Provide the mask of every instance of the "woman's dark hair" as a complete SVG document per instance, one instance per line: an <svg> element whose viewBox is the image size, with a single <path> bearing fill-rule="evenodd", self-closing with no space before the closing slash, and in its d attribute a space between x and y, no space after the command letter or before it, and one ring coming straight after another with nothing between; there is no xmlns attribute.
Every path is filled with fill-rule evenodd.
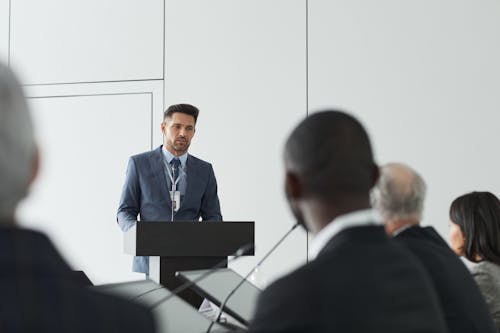
<svg viewBox="0 0 500 333"><path fill-rule="evenodd" d="M496 196L489 192L471 192L455 199L452 203L450 209L450 217L451 221L459 226L464 236L465 240L464 249L465 257L471 261L476 262L484 260L500 264L500 201Z"/></svg>

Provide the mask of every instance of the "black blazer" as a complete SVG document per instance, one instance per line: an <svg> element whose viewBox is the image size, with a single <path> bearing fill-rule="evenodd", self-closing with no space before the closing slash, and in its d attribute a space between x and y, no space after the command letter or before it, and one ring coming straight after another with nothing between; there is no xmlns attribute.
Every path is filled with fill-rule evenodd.
<svg viewBox="0 0 500 333"><path fill-rule="evenodd" d="M414 226L404 230L395 237L397 241L405 245L418 258L428 271L438 295L450 333L495 333L496 329L484 299L470 273L463 263L447 244L432 227L424 227Z"/></svg>
<svg viewBox="0 0 500 333"><path fill-rule="evenodd" d="M429 333L447 332L431 281L418 261L405 249L387 237L383 228L379 226L350 227L332 238L316 259L274 283L263 292L259 298L255 316L250 326L250 332L302 332L313 333L324 332L361 333L365 332L388 333L424 332Z"/></svg>
<svg viewBox="0 0 500 333"><path fill-rule="evenodd" d="M151 332L155 331L154 321L150 311L138 305L113 297L101 294L83 287L73 276L70 269L46 236L37 232L14 228L0 228L0 333L21 332L53 333L62 332L81 333L87 332L100 333Z"/></svg>

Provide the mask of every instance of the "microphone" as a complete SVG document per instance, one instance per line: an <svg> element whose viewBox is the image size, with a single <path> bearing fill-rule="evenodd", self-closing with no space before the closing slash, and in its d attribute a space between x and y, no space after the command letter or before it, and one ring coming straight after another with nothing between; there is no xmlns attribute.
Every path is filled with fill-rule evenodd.
<svg viewBox="0 0 500 333"><path fill-rule="evenodd" d="M301 224L297 221L279 240L265 255L257 264L253 267L229 293L221 304L215 321L212 321L206 332L209 333L211 329L215 322L219 322L221 316L224 308L228 301L231 297L241 286L257 268L261 266L261 265L275 250L289 235L295 228Z"/></svg>
<svg viewBox="0 0 500 333"><path fill-rule="evenodd" d="M219 262L197 278L191 281L187 281L179 286L173 290L167 295L149 307L153 309L160 304L175 296L179 293L190 287L208 276L212 274L218 269L225 266L227 261L228 263L238 259L242 256L246 254L254 249L254 244L246 244L237 249L231 256L233 257L228 260L225 259ZM140 294L130 300L134 300L147 294L165 288L164 286L159 286L161 287L155 288Z"/></svg>

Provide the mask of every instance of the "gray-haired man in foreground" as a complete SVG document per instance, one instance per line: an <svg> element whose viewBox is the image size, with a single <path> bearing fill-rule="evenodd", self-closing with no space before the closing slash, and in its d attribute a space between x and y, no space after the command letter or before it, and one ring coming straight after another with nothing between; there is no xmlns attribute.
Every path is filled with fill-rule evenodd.
<svg viewBox="0 0 500 333"><path fill-rule="evenodd" d="M433 282L442 306L444 317L450 333L496 332L495 327L484 300L466 267L446 243L432 227L420 227L420 222L422 218L426 189L426 185L423 179L416 171L405 165L398 163L391 163L382 167L380 177L376 186L372 192L372 203L382 216L385 222L386 232L398 241L408 247L420 260L428 272Z"/></svg>
<svg viewBox="0 0 500 333"><path fill-rule="evenodd" d="M75 281L70 268L47 237L41 233L16 227L15 210L20 200L26 196L30 185L37 173L39 162L33 132L32 120L19 84L11 71L0 63L0 296L0 332L120 332L154 332L154 322L151 313L141 306L88 290Z"/></svg>

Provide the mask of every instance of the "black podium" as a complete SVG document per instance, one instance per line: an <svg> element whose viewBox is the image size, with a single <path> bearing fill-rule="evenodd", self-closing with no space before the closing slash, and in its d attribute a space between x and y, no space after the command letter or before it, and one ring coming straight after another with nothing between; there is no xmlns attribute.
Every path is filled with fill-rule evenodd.
<svg viewBox="0 0 500 333"><path fill-rule="evenodd" d="M227 268L227 257L233 254L242 246L254 243L254 222L195 222L191 221L173 222L169 221L163 222L155 222L141 221L124 233L124 251L128 254L140 256L150 256L150 278L172 290L183 283L175 277L175 272L188 270L209 269L224 260ZM178 295L195 307L200 305L202 299L192 291L186 290ZM253 250L246 255L254 255Z"/></svg>

